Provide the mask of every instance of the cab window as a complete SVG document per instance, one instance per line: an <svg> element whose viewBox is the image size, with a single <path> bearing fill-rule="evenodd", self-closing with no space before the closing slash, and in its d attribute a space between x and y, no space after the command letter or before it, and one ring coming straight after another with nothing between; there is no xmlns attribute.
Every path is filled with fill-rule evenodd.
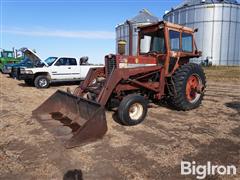
<svg viewBox="0 0 240 180"><path fill-rule="evenodd" d="M163 54L165 53L165 47L164 34L163 30L159 30L157 31L145 33L142 33L141 35L140 48L140 52L141 54L154 53L152 52Z"/></svg>
<svg viewBox="0 0 240 180"><path fill-rule="evenodd" d="M54 64L57 66L63 66L68 65L67 62L68 64L68 59L66 58L61 58Z"/></svg>
<svg viewBox="0 0 240 180"><path fill-rule="evenodd" d="M72 58L69 58L69 60L68 64L71 66L73 66L77 65L77 63L76 59Z"/></svg>
<svg viewBox="0 0 240 180"><path fill-rule="evenodd" d="M185 52L192 52L193 50L193 43L192 45L193 38L191 34L187 33L182 33L182 50Z"/></svg>
<svg viewBox="0 0 240 180"><path fill-rule="evenodd" d="M165 45L164 38L162 37L155 37L153 38L152 47L152 51L163 53L165 52Z"/></svg>
<svg viewBox="0 0 240 180"><path fill-rule="evenodd" d="M180 32L175 31L171 30L169 32L170 43L170 47L172 51L180 51Z"/></svg>

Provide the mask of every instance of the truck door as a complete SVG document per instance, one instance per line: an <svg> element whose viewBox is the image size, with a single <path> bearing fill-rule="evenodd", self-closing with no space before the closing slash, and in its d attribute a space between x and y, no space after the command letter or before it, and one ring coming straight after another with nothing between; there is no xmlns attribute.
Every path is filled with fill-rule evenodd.
<svg viewBox="0 0 240 180"><path fill-rule="evenodd" d="M77 72L77 64L76 59L72 58L59 58L51 67L52 79L59 80L73 79L75 78L77 73L80 74L80 72L81 71ZM75 63L74 61L75 59Z"/></svg>

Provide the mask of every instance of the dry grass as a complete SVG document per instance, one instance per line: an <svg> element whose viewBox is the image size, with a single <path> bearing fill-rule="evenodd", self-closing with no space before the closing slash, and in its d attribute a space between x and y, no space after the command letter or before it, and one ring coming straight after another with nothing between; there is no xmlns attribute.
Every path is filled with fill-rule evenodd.
<svg viewBox="0 0 240 180"><path fill-rule="evenodd" d="M226 81L222 83L209 80L204 100L201 106L197 109L190 111L175 111L170 108L162 106L148 109L148 115L145 121L139 125L133 127L123 126L117 123L113 112L106 112L108 128L108 132L101 140L79 147L72 149L65 149L60 140L54 138L54 135L41 126L32 116L32 111L37 107L58 89L66 91L67 87L75 89L77 85L66 86L55 85L48 89L39 89L25 85L23 82L12 79L0 73L0 105L2 101L2 109L0 109L0 180L27 180L31 179L44 180L57 180L62 179L63 175L69 170L76 169L81 169L83 174L83 179L91 180L154 179L171 180L196 179L196 176L182 176L180 173L180 164L182 160L191 162L195 161L200 164L205 165L209 161L217 165L234 165L238 168L236 176L217 177L215 176L205 178L223 180L231 179L240 180L240 163L239 159L240 155L240 123L239 119L240 111L240 85L236 85L236 82ZM58 133L63 132L59 125Z"/></svg>
<svg viewBox="0 0 240 180"><path fill-rule="evenodd" d="M211 67L205 67L204 70L206 74L208 80L219 81L225 81L240 82L240 67L235 67L217 66L213 66Z"/></svg>

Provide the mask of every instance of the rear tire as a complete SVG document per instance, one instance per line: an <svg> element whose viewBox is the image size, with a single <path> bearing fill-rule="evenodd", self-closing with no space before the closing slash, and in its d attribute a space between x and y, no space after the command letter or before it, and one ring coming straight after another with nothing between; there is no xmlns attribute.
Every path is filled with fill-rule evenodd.
<svg viewBox="0 0 240 180"><path fill-rule="evenodd" d="M206 78L203 70L201 66L197 64L191 63L188 64L183 65L173 74L173 79L176 95L170 98L169 101L169 105L173 106L176 109L185 111L194 109L200 106L201 103L203 99L204 94L203 90L202 93L198 93L195 88L199 86L200 84L204 90L206 86Z"/></svg>
<svg viewBox="0 0 240 180"><path fill-rule="evenodd" d="M132 126L139 124L144 120L147 114L148 109L147 104L148 104L144 97L139 95L133 94L134 95L129 95L123 98L118 108L118 116L120 121L123 125Z"/></svg>
<svg viewBox="0 0 240 180"><path fill-rule="evenodd" d="M48 88L50 83L48 78L46 77L48 76L44 76L40 75L41 76L37 76L34 81L34 83L35 87L40 88Z"/></svg>

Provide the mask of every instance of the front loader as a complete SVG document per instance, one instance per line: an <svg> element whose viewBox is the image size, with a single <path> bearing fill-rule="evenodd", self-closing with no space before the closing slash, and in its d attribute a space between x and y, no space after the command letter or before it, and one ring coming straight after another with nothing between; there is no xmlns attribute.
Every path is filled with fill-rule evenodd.
<svg viewBox="0 0 240 180"><path fill-rule="evenodd" d="M71 148L97 139L103 137L107 130L107 126L105 114L105 109L117 108L118 119L121 124L131 126L141 123L145 118L147 114L149 102L158 102L164 99L177 110L187 111L199 107L203 98L206 84L205 75L202 68L198 65L189 62L191 58L196 58L201 56L201 52L197 49L194 37L196 30L167 22L162 21L155 24L139 27L138 56L123 56L125 48L121 48L117 55L110 54L105 57L105 67L95 68L90 69L85 80L77 87L73 93L69 92L58 91L44 102L40 107L33 111L33 116L45 127L57 137L65 142L66 147ZM126 43L119 42L119 45L125 45Z"/></svg>

